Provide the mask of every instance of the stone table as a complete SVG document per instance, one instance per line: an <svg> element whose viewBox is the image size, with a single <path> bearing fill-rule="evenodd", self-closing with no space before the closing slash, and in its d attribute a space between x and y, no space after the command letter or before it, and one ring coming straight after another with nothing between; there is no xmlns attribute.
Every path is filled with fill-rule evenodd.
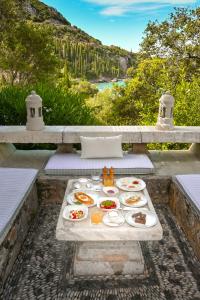
<svg viewBox="0 0 200 300"><path fill-rule="evenodd" d="M93 225L90 220L90 215L95 208L89 208L89 217L81 222L73 222L63 219L63 210L67 204L66 197L73 189L73 184L75 180L69 180L65 194L64 200L60 211L56 231L56 239L64 241L78 241L74 262L74 275L93 275L142 274L144 271L144 260L139 242L139 241L162 240L163 232L159 219L155 226L146 229L132 227L125 222L122 226L116 227L110 227L103 224ZM149 202L144 207L155 213L155 210L147 190L146 188L142 191ZM100 194L105 196L102 191Z"/></svg>

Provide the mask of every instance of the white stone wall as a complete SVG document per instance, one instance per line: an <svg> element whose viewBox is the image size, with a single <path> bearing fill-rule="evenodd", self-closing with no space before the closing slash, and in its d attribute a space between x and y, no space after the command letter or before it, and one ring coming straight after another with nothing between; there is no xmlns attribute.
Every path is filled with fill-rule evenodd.
<svg viewBox="0 0 200 300"><path fill-rule="evenodd" d="M25 126L0 126L0 144L3 143L53 143L57 144L68 143L80 143L80 136L106 136L123 135L123 140L122 138L123 143L162 143L166 142L187 143L200 143L200 126L196 127L195 126L185 127L187 126L174 127L174 131L166 131L158 130L153 126L45 126L45 130L34 132L36 131L27 131Z"/></svg>

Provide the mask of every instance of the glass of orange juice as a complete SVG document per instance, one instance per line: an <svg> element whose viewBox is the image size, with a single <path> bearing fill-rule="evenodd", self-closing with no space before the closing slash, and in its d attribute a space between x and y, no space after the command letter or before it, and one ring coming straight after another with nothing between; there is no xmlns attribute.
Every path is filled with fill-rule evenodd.
<svg viewBox="0 0 200 300"><path fill-rule="evenodd" d="M103 211L101 209L95 208L94 208L91 213L91 223L94 224L100 224L102 223L103 215Z"/></svg>

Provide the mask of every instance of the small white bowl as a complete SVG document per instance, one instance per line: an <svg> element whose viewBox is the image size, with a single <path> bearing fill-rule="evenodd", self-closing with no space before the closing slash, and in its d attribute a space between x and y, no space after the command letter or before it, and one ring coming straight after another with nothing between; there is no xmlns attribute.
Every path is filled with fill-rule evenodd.
<svg viewBox="0 0 200 300"><path fill-rule="evenodd" d="M66 220L74 222L78 222L83 220L87 218L88 214L88 207L85 205L68 205L64 208L63 213L63 218ZM80 219L71 219L70 216L70 212L73 210L82 210L84 214L84 216Z"/></svg>
<svg viewBox="0 0 200 300"><path fill-rule="evenodd" d="M115 196L118 192L119 194L119 189L117 187L113 186L109 186L107 187L103 187L103 192L107 195L111 197L111 196Z"/></svg>
<svg viewBox="0 0 200 300"><path fill-rule="evenodd" d="M123 225L125 221L125 219L121 212L120 212L116 210L113 210L108 212L104 215L103 219L103 223L106 225L113 227L117 227Z"/></svg>

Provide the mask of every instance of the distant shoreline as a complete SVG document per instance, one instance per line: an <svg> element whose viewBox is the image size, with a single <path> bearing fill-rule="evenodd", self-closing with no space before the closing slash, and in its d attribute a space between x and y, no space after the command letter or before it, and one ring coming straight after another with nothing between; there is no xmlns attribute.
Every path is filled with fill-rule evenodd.
<svg viewBox="0 0 200 300"><path fill-rule="evenodd" d="M123 81L128 78L101 78L103 79L99 78L101 79L96 79L90 80L88 81L94 84L103 83L107 83L114 82L112 83L119 82Z"/></svg>

